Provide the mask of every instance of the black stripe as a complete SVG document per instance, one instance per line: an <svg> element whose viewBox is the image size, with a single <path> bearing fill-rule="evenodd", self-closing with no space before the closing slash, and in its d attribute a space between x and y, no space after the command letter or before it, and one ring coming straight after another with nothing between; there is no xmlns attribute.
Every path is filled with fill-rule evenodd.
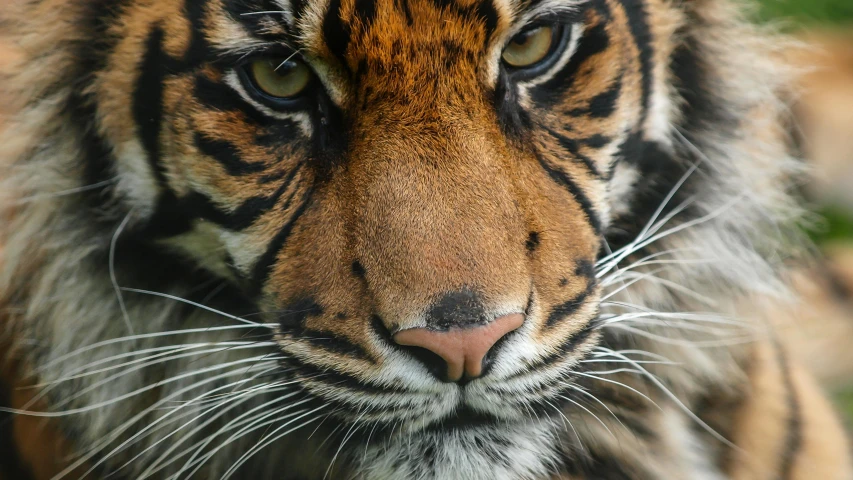
<svg viewBox="0 0 853 480"><path fill-rule="evenodd" d="M582 345L586 344L588 340L592 339L600 329L600 323L596 318L588 322L583 328L564 341L553 353L536 362L538 366L540 364L546 366L552 364L562 359L574 352ZM532 367L528 370L533 370L536 368Z"/></svg>
<svg viewBox="0 0 853 480"><path fill-rule="evenodd" d="M342 21L341 14L341 0L330 0L323 24L322 28L324 39L329 49L342 65L347 66L345 55L348 46L350 42L350 27Z"/></svg>
<svg viewBox="0 0 853 480"><path fill-rule="evenodd" d="M414 22L409 3L409 0L394 0L399 4L399 8L403 10L404 15L406 19L407 26L412 26Z"/></svg>
<svg viewBox="0 0 853 480"><path fill-rule="evenodd" d="M191 34L190 43L181 60L180 58L180 68L175 68L175 74L179 71L183 73L198 67L205 61L210 60L210 47L205 35L205 29L204 20L207 9L208 0L185 0L183 10L187 19L190 23L191 29Z"/></svg>
<svg viewBox="0 0 853 480"><path fill-rule="evenodd" d="M787 357L781 346L777 344L776 347L777 351L778 363L787 395L786 398L788 411L787 428L787 432L783 449L781 456L781 463L779 469L780 479L787 479L792 478L795 463L803 442L802 435L802 414L796 388L793 383L790 367Z"/></svg>
<svg viewBox="0 0 853 480"><path fill-rule="evenodd" d="M323 307L316 302L316 300L310 297L304 297L290 303L277 314L277 318L280 328L284 331L290 332L304 329L306 320L310 316L321 316L324 312Z"/></svg>
<svg viewBox="0 0 853 480"><path fill-rule="evenodd" d="M543 158L541 154L537 153L537 158L540 164L554 181L564 186L574 197L587 217L588 222L593 229L596 235L601 235L601 221L590 200L574 181L567 173L552 166Z"/></svg>
<svg viewBox="0 0 853 480"><path fill-rule="evenodd" d="M653 54L652 37L648 22L648 16L646 11L644 2L635 0L622 0L622 4L627 16L629 27L639 52L643 111L641 117L641 123L644 121L648 113L650 103L653 78L653 64L652 66Z"/></svg>
<svg viewBox="0 0 853 480"><path fill-rule="evenodd" d="M386 387L368 382L348 373L314 365L293 356L286 356L280 361L284 366L294 369L297 374L305 379L343 389L348 389L357 394L388 394L394 392L393 387ZM359 405L352 403L344 402L337 400L338 404L344 406L344 410L351 410ZM325 402L335 402L335 400L311 394ZM311 393L303 387L304 391Z"/></svg>
<svg viewBox="0 0 853 480"><path fill-rule="evenodd" d="M167 182L165 174L165 168L162 164L161 157L160 137L163 108L163 86L167 56L162 49L164 34L163 29L158 25L151 30L145 43L145 53L139 68L140 73L132 97L133 116L137 127L137 133L146 152L149 165L161 189L167 188Z"/></svg>
<svg viewBox="0 0 853 480"><path fill-rule="evenodd" d="M616 109L616 105L622 91L622 77L615 80L606 90L593 97L589 102L587 108L583 108L573 109L567 113L571 116L588 116L594 118L606 118L612 115Z"/></svg>
<svg viewBox="0 0 853 480"><path fill-rule="evenodd" d="M554 307L549 314L546 321L546 326L551 327L561 320L573 314L582 306L583 306L588 297L592 294L596 286L596 282L590 282L585 290L573 298L561 304Z"/></svg>
<svg viewBox="0 0 853 480"><path fill-rule="evenodd" d="M674 84L682 98L681 117L683 118L680 128L690 140L695 132L711 128L722 133L730 133L738 127L738 121L735 116L726 111L727 102L713 93L713 88L712 68L704 57L700 43L691 34L703 20L693 15L688 18L686 25L674 35L678 38L684 38L683 43L679 45L672 55L669 67L675 78Z"/></svg>
<svg viewBox="0 0 853 480"><path fill-rule="evenodd" d="M593 262L585 259L581 259L576 261L576 267L574 275L580 277L585 278L591 283L595 281L595 267Z"/></svg>
<svg viewBox="0 0 853 480"><path fill-rule="evenodd" d="M509 378L523 377L527 372L534 371L551 366L558 362L565 361L567 356L576 352L578 348L588 343L599 343L604 333L601 328L601 322L597 316L591 320L580 330L564 340L555 350L548 355L538 359L527 366L524 372L512 376ZM576 378L571 381L578 384L583 382L583 378ZM574 359L578 361L588 359L589 353L577 359ZM544 388L549 387L545 384Z"/></svg>
<svg viewBox="0 0 853 480"><path fill-rule="evenodd" d="M273 267L275 258L284 246L289 238L291 234L296 222L306 210L311 203L312 191L308 190L303 196L300 204L293 213L290 218L283 226L272 240L253 268L251 279L250 290L255 297L259 294ZM288 201L289 204L293 196Z"/></svg>
<svg viewBox="0 0 853 480"><path fill-rule="evenodd" d="M207 137L199 132L195 132L194 137L194 142L199 151L205 155L214 159L224 167L228 174L235 176L241 176L261 172L269 168L266 164L259 162L255 163L245 162L242 158L241 154L234 145L222 140L218 140Z"/></svg>
<svg viewBox="0 0 853 480"><path fill-rule="evenodd" d="M239 95L235 95L233 89L226 84L214 81L203 74L195 74L193 90L195 100L202 106L224 112L238 111L244 114L245 119L259 127L266 126L271 123L271 119L243 99ZM274 119L287 127L293 137L297 136L298 128L295 122L287 120Z"/></svg>
<svg viewBox="0 0 853 480"><path fill-rule="evenodd" d="M595 149L599 149L610 143L612 140L611 138L600 134L595 134L586 138L580 139L580 142L589 147Z"/></svg>
<svg viewBox="0 0 853 480"><path fill-rule="evenodd" d="M294 342L308 344L313 348L322 351L323 355L330 354L337 355L353 359L375 363L375 361L367 351L361 346L351 342L340 335L331 332L327 332L305 329L293 329L285 331L282 335Z"/></svg>
<svg viewBox="0 0 853 480"><path fill-rule="evenodd" d="M634 240L689 168L687 161L681 159L678 155L656 142L642 140L642 133L632 135L620 146L619 161L626 163L625 168L635 168L639 170L639 180L632 191L630 199L631 210L613 219L606 233L607 241L613 251L618 250ZM694 193L696 183L702 181L703 172L697 171L675 193L657 219L664 217ZM673 225L695 217L699 211L694 208L689 207L669 222ZM644 249L644 253L658 247L656 242ZM615 167L610 171L615 173ZM643 251L636 254L643 255Z"/></svg>
<svg viewBox="0 0 853 480"><path fill-rule="evenodd" d="M520 106L518 96L518 87L510 78L505 69L500 69L499 75L495 86L493 103L499 119L501 128L507 136L518 139L523 138L524 134L530 130L532 125L530 115L527 111Z"/></svg>
<svg viewBox="0 0 853 480"><path fill-rule="evenodd" d="M476 13L477 17L483 20L485 29L485 43L488 44L493 34L497 27L499 20L499 15L495 6L492 0L481 0L476 7Z"/></svg>
<svg viewBox="0 0 853 480"><path fill-rule="evenodd" d="M595 163L591 158L580 153L580 147L579 143L584 141L582 140L579 141L566 136L549 128L545 127L549 134L558 140L559 144L571 154L572 158L578 160L584 164L591 174L597 178L602 178L602 175Z"/></svg>
<svg viewBox="0 0 853 480"><path fill-rule="evenodd" d="M95 101L90 94L85 93L94 73L104 69L120 38L111 28L118 17L132 0L94 0L86 3L75 26L81 33L79 42L71 45L72 56L75 60L73 71L60 77L63 84L71 83L73 92L64 111L73 120L68 124L77 128L85 162L83 175L86 186L109 181L114 175L114 158L111 149L100 135L95 125L96 119ZM81 197L89 208L102 210L104 201L110 188L106 186L101 188L84 192Z"/></svg>
<svg viewBox="0 0 853 480"><path fill-rule="evenodd" d="M190 24L192 33L189 45L182 59L173 59L163 50L164 32L161 25L153 26L145 43L145 52L138 68L140 73L136 81L132 99L132 107L134 119L141 142L147 153L149 164L161 188L166 189L167 183L161 157L160 136L164 106L163 99L164 82L167 76L174 76L194 68L204 62L208 53L208 44L205 38L203 21L206 4L206 0L185 0L184 11Z"/></svg>
<svg viewBox="0 0 853 480"><path fill-rule="evenodd" d="M376 13L376 4L377 0L356 0L355 5L355 16L357 16L363 25L363 29L368 29L375 19Z"/></svg>
<svg viewBox="0 0 853 480"><path fill-rule="evenodd" d="M177 235L189 231L192 227L192 219L201 218L217 224L229 230L236 231L244 230L255 223L262 215L272 209L293 182L298 172L302 170L302 163L291 170L288 176L271 196L267 197L260 196L247 199L231 212L225 211L213 203L210 198L199 192L193 192L182 198L167 196L168 203L162 202L155 213L144 227L138 232L148 237L161 238ZM284 209L295 194L295 189L285 203Z"/></svg>
<svg viewBox="0 0 853 480"><path fill-rule="evenodd" d="M272 209L283 195L291 186L296 176L304 168L302 163L291 170L286 178L272 195L268 197L253 197L245 201L236 209L231 212L223 212L217 208L209 209L206 205L199 210L198 215L216 223L230 230L237 231L247 228L253 224L265 213ZM281 208L286 209L296 192L295 188ZM208 199L200 194L193 194L195 199L204 198L207 205L212 205ZM192 207L187 209L192 211Z"/></svg>

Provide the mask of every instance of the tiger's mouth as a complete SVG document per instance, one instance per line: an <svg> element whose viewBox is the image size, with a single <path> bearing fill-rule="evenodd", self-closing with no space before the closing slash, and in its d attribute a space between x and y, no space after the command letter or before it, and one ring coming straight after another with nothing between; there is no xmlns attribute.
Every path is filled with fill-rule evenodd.
<svg viewBox="0 0 853 480"><path fill-rule="evenodd" d="M390 388L372 384L361 384L344 394L333 385L341 380L331 379L321 385L310 381L300 382L301 389L320 408L324 408L336 422L347 426L343 430L358 429L368 431L374 439L389 438L401 435L446 435L469 431L486 431L534 422L560 415L558 409L571 403L567 398L577 379L576 373L586 355L547 365L537 364L513 375L497 379L487 377L462 383L432 383L425 389ZM597 343L596 338L589 338L589 343Z"/></svg>
<svg viewBox="0 0 853 480"><path fill-rule="evenodd" d="M427 433L437 433L486 427L493 427L504 423L508 423L508 420L499 418L489 413L477 411L466 405L460 404L459 408L444 418L435 421L422 430Z"/></svg>

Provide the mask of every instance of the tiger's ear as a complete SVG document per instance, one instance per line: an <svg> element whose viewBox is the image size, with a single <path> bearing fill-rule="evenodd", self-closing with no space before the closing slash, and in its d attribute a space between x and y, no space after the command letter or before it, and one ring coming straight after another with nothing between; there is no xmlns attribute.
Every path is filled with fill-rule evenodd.
<svg viewBox="0 0 853 480"><path fill-rule="evenodd" d="M0 480L49 480L64 470L69 464L67 459L73 458L70 443L51 419L33 416L4 413L0 412ZM36 411L47 411L42 401L30 406L27 404L39 393L37 389L32 388L32 383L23 372L28 371L21 360L14 358L14 338L5 337L0 340L0 352L4 352L4 356L0 360L0 408L25 409ZM13 331L9 324L11 320L7 315L0 314L0 333ZM88 467L84 464L69 472L69 478L82 478Z"/></svg>

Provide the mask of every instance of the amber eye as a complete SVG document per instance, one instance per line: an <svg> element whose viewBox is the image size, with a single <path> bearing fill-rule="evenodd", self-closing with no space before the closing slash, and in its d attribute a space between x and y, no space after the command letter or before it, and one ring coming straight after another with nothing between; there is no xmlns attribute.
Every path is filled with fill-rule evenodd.
<svg viewBox="0 0 853 480"><path fill-rule="evenodd" d="M503 61L509 66L515 68L526 68L537 64L546 58L551 51L554 40L554 28L550 26L540 26L540 27L529 29L515 36L505 48L502 54Z"/></svg>
<svg viewBox="0 0 853 480"><path fill-rule="evenodd" d="M252 61L249 66L248 71L254 84L262 93L277 99L289 99L300 95L308 86L312 78L312 71L305 63L295 58L279 57L263 57Z"/></svg>

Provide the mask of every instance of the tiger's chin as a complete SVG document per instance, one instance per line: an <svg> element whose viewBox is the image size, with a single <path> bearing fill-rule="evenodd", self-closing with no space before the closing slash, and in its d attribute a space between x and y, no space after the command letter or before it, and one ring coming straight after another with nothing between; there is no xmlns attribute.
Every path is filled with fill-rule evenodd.
<svg viewBox="0 0 853 480"><path fill-rule="evenodd" d="M559 431L557 421L548 418L519 420L514 422L501 421L484 415L469 416L461 413L435 423L417 432L393 434L382 439L351 446L348 454L353 473L352 478L364 480L375 479L436 479L463 478L469 480L513 480L521 478L547 478L559 462L558 439Z"/></svg>

